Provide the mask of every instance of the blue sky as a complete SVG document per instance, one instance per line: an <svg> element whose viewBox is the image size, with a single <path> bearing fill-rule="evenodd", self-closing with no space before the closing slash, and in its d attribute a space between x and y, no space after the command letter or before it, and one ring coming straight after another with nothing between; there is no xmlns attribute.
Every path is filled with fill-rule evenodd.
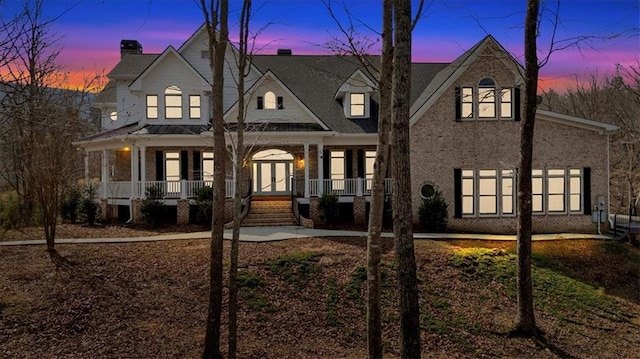
<svg viewBox="0 0 640 359"><path fill-rule="evenodd" d="M203 17L196 0L44 0L46 16L59 17L54 24L53 31L62 38L64 49L59 59L73 73L110 70L119 59L119 43L121 39L137 39L142 43L145 53L159 53L171 44L177 48L201 25ZM575 39L582 36L590 38L576 46L553 53L548 64L541 71L541 88L562 88L569 83L575 83L576 75L585 78L594 73L601 75L613 71L616 64L638 64L640 56L640 6L638 0L560 0L559 19L555 38L559 41ZM523 22L527 1L483 0L426 0L426 12L413 33L413 61L438 62L449 62L490 33L519 60L522 56ZM324 44L340 33L321 0L278 0L260 1L254 0L254 29L263 29L258 39L261 53L275 53L278 48L291 48L295 54L310 54L329 53ZM381 1L359 0L332 0L332 5L342 22L346 24L345 6L349 10L359 31L375 36L372 31L380 28ZM543 1L547 7L539 41L540 55L548 52L550 30L558 0ZM0 13L6 19L22 5L22 0L0 0ZM231 0L230 31L232 36L237 30L235 25L240 1Z"/></svg>

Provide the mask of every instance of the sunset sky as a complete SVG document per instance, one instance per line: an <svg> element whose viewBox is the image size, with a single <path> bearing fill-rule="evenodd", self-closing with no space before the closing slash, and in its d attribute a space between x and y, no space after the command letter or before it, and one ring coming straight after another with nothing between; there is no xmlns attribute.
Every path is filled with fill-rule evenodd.
<svg viewBox="0 0 640 359"><path fill-rule="evenodd" d="M171 44L177 48L203 23L203 15L195 0L45 0L45 13L49 18L58 17L52 30L60 37L64 48L58 60L72 73L108 71L119 61L119 44L121 39L135 39L141 42L145 53L159 53ZM638 0L561 0L556 38L560 47L580 37L588 37L580 46L553 52L548 64L541 70L541 87L562 89L575 82L576 76L586 77L596 73L600 75L612 72L617 64L638 64L640 56L640 6ZM523 23L526 1L484 0L426 0L426 12L413 33L413 61L432 62L450 62L488 34L492 35L522 63L523 47ZM254 18L252 25L254 30L262 29L258 39L261 53L275 54L277 48L291 48L294 54L330 54L324 45L339 33L322 0L254 0ZM346 25L345 4L347 5L359 30L373 37L372 29L380 29L380 1L358 0L332 0L334 10ZM548 6L539 41L540 55L547 54L550 42L551 20L557 1L543 1ZM0 0L0 14L6 20L22 6L22 0ZM231 0L230 31L232 38L236 32L240 1Z"/></svg>

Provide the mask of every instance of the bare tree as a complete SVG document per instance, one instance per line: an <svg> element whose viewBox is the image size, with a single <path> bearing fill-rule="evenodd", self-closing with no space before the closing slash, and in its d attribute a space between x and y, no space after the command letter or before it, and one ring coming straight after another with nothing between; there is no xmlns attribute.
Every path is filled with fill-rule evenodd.
<svg viewBox="0 0 640 359"><path fill-rule="evenodd" d="M518 222L517 245L517 314L515 324L515 333L526 336L533 336L537 334L533 305L531 266L532 210L532 177L533 141L535 118L537 107L537 88L539 67L536 41L538 32L539 0L527 0L527 10L525 20L524 46L525 52L525 88L524 113L520 135L520 156L518 176Z"/></svg>
<svg viewBox="0 0 640 359"><path fill-rule="evenodd" d="M50 32L53 20L44 18L41 0L25 3L22 16L12 22L13 26L2 30L23 29L21 33L11 35L12 39L1 52L8 54L9 61L5 65L6 72L2 75L3 93L0 114L2 121L0 161L3 177L19 195L23 218L28 221L33 218L35 207L39 208L48 250L57 264L61 264L55 254L55 234L63 189L79 176L79 155L71 143L88 130L88 94L89 82L84 85L84 89L71 91L57 88L67 81L64 70L56 61L61 49L57 43L57 38Z"/></svg>
<svg viewBox="0 0 640 359"><path fill-rule="evenodd" d="M395 0L393 9L395 24L393 61L391 142L393 190L393 220L399 289L402 357L407 358L420 358L420 320L415 255L413 239L413 217L411 203L410 147L409 130L410 109L411 41L411 32L412 28L410 0Z"/></svg>
<svg viewBox="0 0 640 359"><path fill-rule="evenodd" d="M237 316L238 306L237 302L238 290L237 282L240 228L241 222L242 195L241 186L244 182L243 164L245 157L244 134L244 127L246 114L245 93L245 79L249 72L251 64L251 54L249 50L249 27L251 16L251 0L243 0L239 28L239 42L237 52L236 63L238 70L237 82L238 108L236 136L236 141L233 154L235 177L234 214L233 222L229 276L229 315L228 358L235 358L237 350Z"/></svg>
<svg viewBox="0 0 640 359"><path fill-rule="evenodd" d="M209 301L203 358L222 358L220 347L221 320L223 289L223 252L224 218L226 159L227 154L224 125L223 110L224 71L226 50L228 39L228 0L200 0L200 6L204 16L206 29L208 37L208 48L210 55L210 66L212 73L211 91L214 158L214 189L210 259L210 278Z"/></svg>

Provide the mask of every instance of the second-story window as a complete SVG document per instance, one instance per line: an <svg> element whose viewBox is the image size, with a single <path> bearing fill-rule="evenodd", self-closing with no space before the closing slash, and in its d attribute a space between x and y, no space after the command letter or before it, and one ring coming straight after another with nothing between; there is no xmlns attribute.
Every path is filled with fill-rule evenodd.
<svg viewBox="0 0 640 359"><path fill-rule="evenodd" d="M353 117L360 117L365 115L365 93L350 93L350 115Z"/></svg>
<svg viewBox="0 0 640 359"><path fill-rule="evenodd" d="M496 88L495 81L489 78L484 78L479 82L478 91L478 114L480 118L496 118L496 95L495 97Z"/></svg>
<svg viewBox="0 0 640 359"><path fill-rule="evenodd" d="M200 95L190 95L189 98L189 117L192 119L200 119L201 117L201 100Z"/></svg>
<svg viewBox="0 0 640 359"><path fill-rule="evenodd" d="M276 109L277 104L276 101L276 95L271 91L269 91L265 93L264 98L264 109Z"/></svg>
<svg viewBox="0 0 640 359"><path fill-rule="evenodd" d="M147 95L146 98L146 117L149 119L157 119L158 117L158 96L156 95Z"/></svg>
<svg viewBox="0 0 640 359"><path fill-rule="evenodd" d="M182 119L182 92L180 88L174 85L165 88L165 117L168 119Z"/></svg>

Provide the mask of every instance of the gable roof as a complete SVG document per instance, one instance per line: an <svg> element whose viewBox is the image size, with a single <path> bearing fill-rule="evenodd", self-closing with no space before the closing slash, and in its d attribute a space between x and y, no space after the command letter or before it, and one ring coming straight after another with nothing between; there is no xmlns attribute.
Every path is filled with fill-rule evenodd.
<svg viewBox="0 0 640 359"><path fill-rule="evenodd" d="M135 79L129 86L132 89L138 89L141 85L141 79L148 73L161 63L164 59L171 55L175 56L179 61L197 77L201 80L201 85L210 85L209 81L199 72L194 68L192 64L187 61L174 47L170 45L166 48L164 52L155 58Z"/></svg>
<svg viewBox="0 0 640 359"><path fill-rule="evenodd" d="M536 119L538 119L553 122L590 130L595 131L601 134L606 134L617 130L618 126L593 120L573 116L550 111L537 109L536 114Z"/></svg>
<svg viewBox="0 0 640 359"><path fill-rule="evenodd" d="M298 105L302 107L305 111L309 113L310 117L315 121L317 126L324 130L328 130L329 129L326 124L305 106L300 100L295 93L290 90L271 70L267 70L246 92L245 90L245 96L250 95L258 88L268 79L273 79L277 85L282 88L286 93L296 101ZM233 106L230 107L225 114L225 116L234 111L236 111L239 103L240 102L236 101Z"/></svg>
<svg viewBox="0 0 640 359"><path fill-rule="evenodd" d="M412 125L418 120L449 86L451 86L478 57L487 47L494 46L500 51L505 54L506 59L511 62L516 66L518 72L522 74L524 70L517 60L512 57L506 49L491 35L487 35L480 41L439 72L427 86L423 93L413 102L410 111L411 120L410 124Z"/></svg>

